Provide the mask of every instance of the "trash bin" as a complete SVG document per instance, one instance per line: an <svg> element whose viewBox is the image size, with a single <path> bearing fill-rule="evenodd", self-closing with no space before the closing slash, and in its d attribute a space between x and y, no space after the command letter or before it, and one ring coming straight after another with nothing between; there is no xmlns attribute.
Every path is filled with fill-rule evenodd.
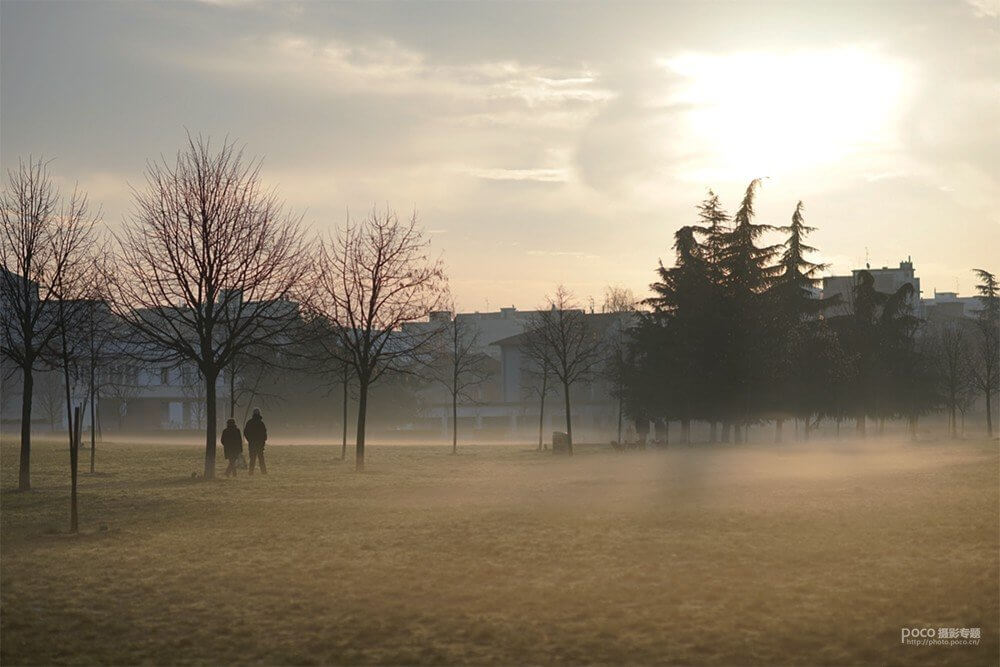
<svg viewBox="0 0 1000 667"><path fill-rule="evenodd" d="M552 434L552 451L557 454L561 453L565 454L569 454L569 437L567 433L559 431L554 431Z"/></svg>

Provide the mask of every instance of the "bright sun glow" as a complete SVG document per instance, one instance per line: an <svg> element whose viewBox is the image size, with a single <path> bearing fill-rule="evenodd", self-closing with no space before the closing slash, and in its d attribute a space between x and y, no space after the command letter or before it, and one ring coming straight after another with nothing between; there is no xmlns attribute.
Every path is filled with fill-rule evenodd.
<svg viewBox="0 0 1000 667"><path fill-rule="evenodd" d="M748 175L776 176L798 170L828 164L861 150L890 150L895 142L895 122L906 88L907 76L903 66L860 48L786 53L742 53L723 55L685 54L657 62L683 81L668 98L668 102L690 108L684 112L686 124L685 138L693 142L692 151L700 156L688 172L692 177L744 178Z"/></svg>

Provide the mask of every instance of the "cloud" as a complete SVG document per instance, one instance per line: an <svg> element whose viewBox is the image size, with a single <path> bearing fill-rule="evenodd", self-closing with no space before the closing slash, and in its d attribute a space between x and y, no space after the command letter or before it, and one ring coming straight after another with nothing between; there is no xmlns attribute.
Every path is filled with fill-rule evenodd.
<svg viewBox="0 0 1000 667"><path fill-rule="evenodd" d="M5 164L20 152L59 155L59 172L86 189L114 221L130 207L126 181L141 187L143 160L174 153L185 129L246 141L248 152L265 156L262 177L309 223L325 229L386 200L402 213L415 206L445 251L458 298L478 293L531 304L556 281L609 280L643 290L659 255L669 262L673 232L694 220L696 204L711 185L731 209L752 176L772 175L758 203L762 222L785 223L799 198L805 200L823 256L844 257L840 272L853 268L867 245L879 258L912 251L927 285L935 284L927 257L961 269L988 262L999 242L997 155L1000 151L996 25L998 2L851 5L727 7L726 17L698 3L524 4L303 3L208 0L204 3L4 3L2 125Z"/></svg>
<svg viewBox="0 0 1000 667"><path fill-rule="evenodd" d="M216 6L231 7L247 6L255 3L257 0L193 0L197 3Z"/></svg>
<svg viewBox="0 0 1000 667"><path fill-rule="evenodd" d="M528 250L526 254L534 256L559 257L565 257L569 258L590 260L597 259L599 256L595 254L578 251L563 251L541 250Z"/></svg>
<svg viewBox="0 0 1000 667"><path fill-rule="evenodd" d="M262 86L294 86L301 92L317 94L438 97L490 107L499 102L515 102L527 109L542 109L550 107L584 107L602 103L614 97L613 92L601 86L596 75L589 70L523 64L515 60L472 62L458 65L432 63L424 54L385 37L354 43L333 39L319 39L296 33L284 33L247 37L222 43L207 53L172 53L162 56L170 62L187 69ZM507 110L502 107L495 109L502 113Z"/></svg>
<svg viewBox="0 0 1000 667"><path fill-rule="evenodd" d="M569 170L565 168L490 169L482 169L474 168L467 171L478 178L489 180L512 181L534 181L548 183L561 183L569 181Z"/></svg>
<svg viewBox="0 0 1000 667"><path fill-rule="evenodd" d="M991 18L995 19L1000 17L1000 0L965 0L967 5L972 8L975 15L981 18Z"/></svg>

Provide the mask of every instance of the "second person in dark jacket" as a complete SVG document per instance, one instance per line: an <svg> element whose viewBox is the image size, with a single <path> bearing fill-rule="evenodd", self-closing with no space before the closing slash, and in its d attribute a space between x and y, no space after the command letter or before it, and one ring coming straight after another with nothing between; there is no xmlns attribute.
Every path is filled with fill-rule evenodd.
<svg viewBox="0 0 1000 667"><path fill-rule="evenodd" d="M264 449L267 438L267 431L259 409L255 408L249 421L245 424L244 432L248 445L250 459L249 466L249 474L252 475L254 471L255 462L259 460L260 468L262 474L267 474L266 464L264 458Z"/></svg>

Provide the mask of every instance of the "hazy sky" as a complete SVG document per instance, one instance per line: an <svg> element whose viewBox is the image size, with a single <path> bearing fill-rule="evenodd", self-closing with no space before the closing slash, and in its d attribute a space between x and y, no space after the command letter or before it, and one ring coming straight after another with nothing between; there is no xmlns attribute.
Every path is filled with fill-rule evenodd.
<svg viewBox="0 0 1000 667"><path fill-rule="evenodd" d="M802 198L808 223L820 227L812 240L837 274L863 264L867 249L873 266L892 265L911 254L924 290L971 290L973 266L1000 270L1000 19L1000 0L830 3L448 3L20 2L2 1L0 15L0 136L4 168L28 153L57 158L51 167L68 187L77 180L116 227L129 207L129 184L141 185L145 160L175 153L188 130L221 138L228 134L264 158L263 176L314 229L329 228L377 203L417 213L445 259L460 309L536 306L561 281L584 303L611 282L645 292L659 257L670 264L673 231L694 221L694 206L712 186L732 210L751 177L768 176L759 199L759 220L784 225Z"/></svg>

